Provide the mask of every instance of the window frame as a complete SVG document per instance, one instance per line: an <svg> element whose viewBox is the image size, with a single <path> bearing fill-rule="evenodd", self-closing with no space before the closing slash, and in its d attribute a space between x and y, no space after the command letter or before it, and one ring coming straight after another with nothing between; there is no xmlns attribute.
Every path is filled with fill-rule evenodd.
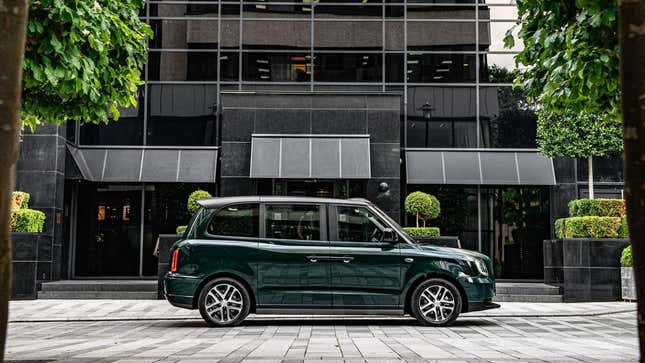
<svg viewBox="0 0 645 363"><path fill-rule="evenodd" d="M321 242L329 242L328 223L328 216L326 204L322 203L308 202L262 202L260 205L260 233L259 241L287 241L308 244L318 244ZM266 237L266 226L267 206L286 206L292 206L296 205L307 206L316 206L319 208L320 230L320 239L316 240L284 239L276 238L270 238Z"/></svg>
<svg viewBox="0 0 645 363"><path fill-rule="evenodd" d="M261 212L261 208L260 203L256 202L237 202L224 205L218 208L213 208L210 216L208 222L204 227L203 235L208 238L221 240L222 239L231 239L243 241L251 241L256 242L260 236L261 224L260 226ZM233 206L240 206L243 205L252 205L257 206L258 210L258 236L253 237L245 236L231 236L227 235L213 234L208 232L209 227L220 211Z"/></svg>

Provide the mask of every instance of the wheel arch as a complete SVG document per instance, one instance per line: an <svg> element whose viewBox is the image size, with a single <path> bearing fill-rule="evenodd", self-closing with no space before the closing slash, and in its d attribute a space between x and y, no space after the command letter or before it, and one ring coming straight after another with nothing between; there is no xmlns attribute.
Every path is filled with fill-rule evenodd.
<svg viewBox="0 0 645 363"><path fill-rule="evenodd" d="M422 283L427 280L431 278L438 278L443 279L450 282L457 288L462 300L461 314L468 311L468 297L464 288L461 283L451 275L446 273L436 272L428 272L430 273L423 274L415 278L408 288L405 296L404 305L404 313L411 313L411 302L412 296L417 287Z"/></svg>
<svg viewBox="0 0 645 363"><path fill-rule="evenodd" d="M229 278L234 280L238 282L243 285L246 289L249 295L251 301L250 308L250 312L253 313L256 311L256 300L255 295L250 283L245 279L233 273L225 272L211 274L200 283L195 291L193 298L192 305L195 310L198 306L198 300L202 290L206 284L213 280L217 278Z"/></svg>

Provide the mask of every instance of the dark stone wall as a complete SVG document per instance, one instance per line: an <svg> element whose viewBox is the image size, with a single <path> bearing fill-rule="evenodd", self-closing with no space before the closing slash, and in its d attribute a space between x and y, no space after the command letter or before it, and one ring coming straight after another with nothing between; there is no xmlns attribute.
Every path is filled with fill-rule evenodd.
<svg viewBox="0 0 645 363"><path fill-rule="evenodd" d="M249 178L251 143L251 135L255 133L276 134L370 134L370 140L372 177L367 183L366 197L374 202L396 220L400 220L400 195L401 191L400 168L400 94L340 93L317 93L223 92L221 98L221 176L220 191L222 196L257 194L257 181ZM384 182L389 185L389 192L381 192L378 185Z"/></svg>
<svg viewBox="0 0 645 363"><path fill-rule="evenodd" d="M66 130L64 126L44 125L37 128L34 134L26 130L22 137L20 156L17 166L16 190L24 191L30 194L29 207L44 212L46 216L44 227L42 234L17 234L14 243L13 266L13 281L14 291L13 298L35 298L36 287L39 282L59 279L61 270L61 254L64 237L63 216L65 153L65 134Z"/></svg>

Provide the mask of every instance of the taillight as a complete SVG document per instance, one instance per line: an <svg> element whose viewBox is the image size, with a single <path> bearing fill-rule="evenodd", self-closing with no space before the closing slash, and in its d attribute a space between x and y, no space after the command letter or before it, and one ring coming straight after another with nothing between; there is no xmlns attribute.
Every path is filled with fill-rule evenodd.
<svg viewBox="0 0 645 363"><path fill-rule="evenodd" d="M179 253L179 249L178 248L174 250L173 249L172 256L170 266L170 272L174 273L177 272L178 261Z"/></svg>

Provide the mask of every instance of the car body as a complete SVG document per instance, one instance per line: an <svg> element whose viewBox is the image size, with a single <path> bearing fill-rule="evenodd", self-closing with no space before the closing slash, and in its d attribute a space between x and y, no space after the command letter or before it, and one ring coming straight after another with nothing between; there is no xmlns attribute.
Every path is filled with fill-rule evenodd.
<svg viewBox="0 0 645 363"><path fill-rule="evenodd" d="M468 250L420 245L404 232L399 225L369 201L362 199L339 199L267 196L217 198L199 201L201 208L192 218L182 238L171 247L171 268L164 278L165 298L176 307L199 309L204 319L212 326L238 325L248 313L273 313L410 314L426 325L448 325L461 313L500 307L492 302L495 290L492 264L488 256Z"/></svg>

